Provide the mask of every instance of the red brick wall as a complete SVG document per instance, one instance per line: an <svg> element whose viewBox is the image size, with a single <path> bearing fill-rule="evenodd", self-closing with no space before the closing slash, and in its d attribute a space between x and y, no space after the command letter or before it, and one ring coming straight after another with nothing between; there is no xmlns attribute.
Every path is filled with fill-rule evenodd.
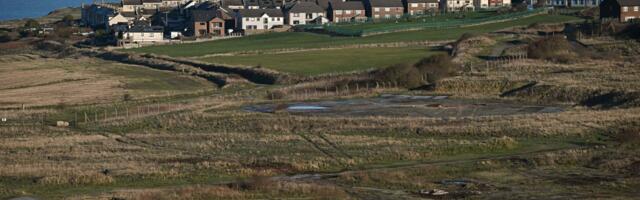
<svg viewBox="0 0 640 200"><path fill-rule="evenodd" d="M404 14L404 8L402 7L391 7L389 11L385 11L385 8L383 7L372 7L371 9L372 13L371 17L374 18L385 18L385 15L390 15L390 18L395 18L396 16L397 15L401 15L400 16ZM379 8L378 12L377 10L376 12L376 8ZM378 17L375 16L378 15Z"/></svg>
<svg viewBox="0 0 640 200"><path fill-rule="evenodd" d="M639 10L638 11L634 11L634 6L628 6L628 8L627 12L624 11L624 7L622 6L621 5L620 12L621 10L620 19L622 21L626 21L624 20L628 17L633 17L637 19L640 19L640 5L638 6L637 6Z"/></svg>

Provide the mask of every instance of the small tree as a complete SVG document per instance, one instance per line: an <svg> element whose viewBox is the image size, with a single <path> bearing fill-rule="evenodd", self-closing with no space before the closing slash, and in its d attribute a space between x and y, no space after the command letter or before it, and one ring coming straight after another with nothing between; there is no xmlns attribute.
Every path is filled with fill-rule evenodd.
<svg viewBox="0 0 640 200"><path fill-rule="evenodd" d="M73 16L71 15L65 15L62 20L63 24L67 26L71 26L72 25L74 20L75 20Z"/></svg>
<svg viewBox="0 0 640 200"><path fill-rule="evenodd" d="M38 21L33 19L28 19L25 23L24 27L27 28L38 28L40 25Z"/></svg>

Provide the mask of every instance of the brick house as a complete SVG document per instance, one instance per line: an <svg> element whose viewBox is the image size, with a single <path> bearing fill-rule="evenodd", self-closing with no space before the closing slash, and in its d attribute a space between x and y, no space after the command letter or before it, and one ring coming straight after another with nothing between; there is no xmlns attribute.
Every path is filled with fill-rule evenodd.
<svg viewBox="0 0 640 200"><path fill-rule="evenodd" d="M600 5L600 19L617 19L621 22L625 22L629 21L633 19L640 19L640 0L604 0Z"/></svg>
<svg viewBox="0 0 640 200"><path fill-rule="evenodd" d="M218 37L225 36L225 17L220 10L194 10L191 14L191 19L189 24L191 25L190 30L193 36L198 37Z"/></svg>
<svg viewBox="0 0 640 200"><path fill-rule="evenodd" d="M315 3L311 2L296 1L288 4L284 7L285 17L286 22L290 25L309 24L323 24L327 21L325 17L326 10L321 7Z"/></svg>
<svg viewBox="0 0 640 200"><path fill-rule="evenodd" d="M367 16L374 19L382 19L401 18L404 13L404 6L401 0L366 0L365 4Z"/></svg>
<svg viewBox="0 0 640 200"><path fill-rule="evenodd" d="M405 13L411 15L421 15L430 12L437 12L439 7L439 3L438 0L403 0L403 3L405 7Z"/></svg>
<svg viewBox="0 0 640 200"><path fill-rule="evenodd" d="M334 1L330 1L327 9L328 17L334 22L343 22L364 21L367 19L365 6L362 1L344 1L336 0Z"/></svg>

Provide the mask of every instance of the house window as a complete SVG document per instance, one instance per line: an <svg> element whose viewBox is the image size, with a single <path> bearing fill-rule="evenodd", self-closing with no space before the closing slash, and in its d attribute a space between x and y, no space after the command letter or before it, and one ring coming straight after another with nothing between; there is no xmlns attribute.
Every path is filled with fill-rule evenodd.
<svg viewBox="0 0 640 200"><path fill-rule="evenodd" d="M411 7L415 8L418 7L418 4L411 4Z"/></svg>
<svg viewBox="0 0 640 200"><path fill-rule="evenodd" d="M622 12L628 12L628 7L626 6L624 6L622 10Z"/></svg>
<svg viewBox="0 0 640 200"><path fill-rule="evenodd" d="M374 15L374 18L380 18L380 15L376 15L378 14Z"/></svg>
<svg viewBox="0 0 640 200"><path fill-rule="evenodd" d="M377 8L377 7L373 9L377 12L381 11L380 10L380 8Z"/></svg>
<svg viewBox="0 0 640 200"><path fill-rule="evenodd" d="M342 14L342 10L336 10L335 13L338 14Z"/></svg>
<svg viewBox="0 0 640 200"><path fill-rule="evenodd" d="M637 12L639 11L639 6L634 6L634 11Z"/></svg>
<svg viewBox="0 0 640 200"><path fill-rule="evenodd" d="M250 18L250 21L256 21L256 18Z"/></svg>
<svg viewBox="0 0 640 200"><path fill-rule="evenodd" d="M390 11L390 8L385 8L385 11L388 12Z"/></svg>
<svg viewBox="0 0 640 200"><path fill-rule="evenodd" d="M313 14L311 13L307 13L306 15L306 19L313 19Z"/></svg>
<svg viewBox="0 0 640 200"><path fill-rule="evenodd" d="M293 16L295 17L299 17L299 13L294 13Z"/></svg>
<svg viewBox="0 0 640 200"><path fill-rule="evenodd" d="M360 15L361 14L361 10L356 10L355 13L356 15Z"/></svg>
<svg viewBox="0 0 640 200"><path fill-rule="evenodd" d="M351 10L347 10L346 9L345 14L351 14Z"/></svg>
<svg viewBox="0 0 640 200"><path fill-rule="evenodd" d="M294 26L295 25L299 24L299 22L300 21L296 20L294 21L293 22Z"/></svg>
<svg viewBox="0 0 640 200"><path fill-rule="evenodd" d="M385 18L388 18L386 19L390 18L390 15L389 14L385 14Z"/></svg>
<svg viewBox="0 0 640 200"><path fill-rule="evenodd" d="M203 22L201 22L200 25L205 25L205 23Z"/></svg>

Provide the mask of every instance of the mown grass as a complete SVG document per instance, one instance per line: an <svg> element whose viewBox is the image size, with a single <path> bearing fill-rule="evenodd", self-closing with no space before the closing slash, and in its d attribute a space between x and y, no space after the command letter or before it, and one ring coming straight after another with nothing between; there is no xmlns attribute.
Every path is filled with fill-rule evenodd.
<svg viewBox="0 0 640 200"><path fill-rule="evenodd" d="M302 49L309 48L329 47L341 45L364 44L392 42L424 41L427 40L451 40L459 38L463 33L484 33L498 30L510 27L528 25L534 23L557 23L578 20L579 18L570 16L558 15L540 15L511 21L462 28L412 31L384 34L365 37L332 37L327 35L299 32L293 32L277 33L257 35L240 38L217 41L198 43L146 47L126 50L141 53L151 53L167 55L177 57L184 57L201 56L210 54L223 53L242 51L251 51L290 48L298 48Z"/></svg>
<svg viewBox="0 0 640 200"><path fill-rule="evenodd" d="M100 72L108 75L117 76L123 78L124 89L131 90L154 91L190 91L200 90L204 88L210 88L214 85L207 81L197 79L187 75L182 76L175 73L146 68L141 66L126 66L119 65L111 67L98 69Z"/></svg>
<svg viewBox="0 0 640 200"><path fill-rule="evenodd" d="M456 21L474 19L480 19L492 16L498 14L492 10L488 12L479 12L457 13L452 13L444 15L432 16L428 16L412 18L404 19L397 19L387 20L379 22L367 23L361 23L341 24L337 25L340 29L351 30L362 30L384 28L389 26L400 25L420 24L436 22Z"/></svg>
<svg viewBox="0 0 640 200"><path fill-rule="evenodd" d="M414 63L422 58L427 57L435 52L425 48L414 47L410 48L364 48L305 51L279 54L264 54L209 57L201 60L211 63L250 66L260 66L280 71L303 75L314 75L328 73L334 73L365 70L369 69L385 67L395 64L408 63Z"/></svg>

